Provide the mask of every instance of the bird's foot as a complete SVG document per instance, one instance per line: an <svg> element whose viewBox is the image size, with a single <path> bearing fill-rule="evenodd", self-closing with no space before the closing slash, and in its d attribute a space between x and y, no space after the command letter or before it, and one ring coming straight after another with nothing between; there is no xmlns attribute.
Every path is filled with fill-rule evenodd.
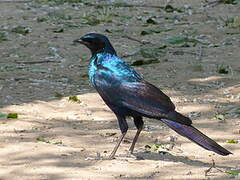
<svg viewBox="0 0 240 180"><path fill-rule="evenodd" d="M108 160L112 160L115 159L115 155L113 154L111 154L108 158Z"/></svg>
<svg viewBox="0 0 240 180"><path fill-rule="evenodd" d="M133 154L134 147L130 146L132 147L130 147L128 152L131 154Z"/></svg>

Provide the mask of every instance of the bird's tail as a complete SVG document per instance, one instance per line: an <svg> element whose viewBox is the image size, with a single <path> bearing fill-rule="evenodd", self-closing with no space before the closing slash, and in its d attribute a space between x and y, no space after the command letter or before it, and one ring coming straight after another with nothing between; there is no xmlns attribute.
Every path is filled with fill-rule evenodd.
<svg viewBox="0 0 240 180"><path fill-rule="evenodd" d="M191 125L186 125L175 122L170 120L164 119L162 119L162 121L175 131L181 135L196 143L202 147L208 150L213 151L218 154L225 156L231 154L233 154L218 144L213 140L208 137L198 130Z"/></svg>

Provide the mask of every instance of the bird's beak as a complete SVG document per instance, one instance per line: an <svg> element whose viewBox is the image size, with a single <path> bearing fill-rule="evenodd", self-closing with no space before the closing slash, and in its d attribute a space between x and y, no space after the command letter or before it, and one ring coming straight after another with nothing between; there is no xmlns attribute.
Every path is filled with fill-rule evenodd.
<svg viewBox="0 0 240 180"><path fill-rule="evenodd" d="M82 39L77 39L72 42L77 43L79 43L84 44L84 40L83 42Z"/></svg>
<svg viewBox="0 0 240 180"><path fill-rule="evenodd" d="M72 42L77 43L79 43L84 45L88 47L89 46L89 42L85 41L84 41L80 38L81 39L77 39Z"/></svg>

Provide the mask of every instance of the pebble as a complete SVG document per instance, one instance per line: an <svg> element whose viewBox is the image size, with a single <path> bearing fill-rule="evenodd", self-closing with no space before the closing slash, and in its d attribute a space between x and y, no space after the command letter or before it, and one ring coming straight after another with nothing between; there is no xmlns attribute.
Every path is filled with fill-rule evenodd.
<svg viewBox="0 0 240 180"><path fill-rule="evenodd" d="M90 111L86 111L86 113L88 116L93 114L92 113L91 111Z"/></svg>
<svg viewBox="0 0 240 180"><path fill-rule="evenodd" d="M229 90L225 90L224 89L223 94L226 95L230 94L230 91Z"/></svg>
<svg viewBox="0 0 240 180"><path fill-rule="evenodd" d="M200 117L201 116L201 112L190 112L188 115L189 118L193 118Z"/></svg>

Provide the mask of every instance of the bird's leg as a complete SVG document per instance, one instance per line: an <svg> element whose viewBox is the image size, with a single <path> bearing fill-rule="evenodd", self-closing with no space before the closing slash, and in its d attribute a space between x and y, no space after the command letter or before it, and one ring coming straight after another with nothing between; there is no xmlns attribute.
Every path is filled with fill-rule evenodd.
<svg viewBox="0 0 240 180"><path fill-rule="evenodd" d="M117 150L119 147L123 139L126 134L128 129L128 125L126 121L125 116L121 116L117 114L119 113L115 113L117 117L119 125L122 135L120 136L118 141L112 152L109 157L109 159L113 159Z"/></svg>
<svg viewBox="0 0 240 180"><path fill-rule="evenodd" d="M142 130L142 128L141 128L139 129L138 129L136 133L130 148L129 147L129 152L132 154L136 143L139 136Z"/></svg>
<svg viewBox="0 0 240 180"><path fill-rule="evenodd" d="M125 132L120 135L122 136L120 136L118 141L112 152L109 157L109 159L113 159L117 150L119 147L123 139L126 134L126 132Z"/></svg>
<svg viewBox="0 0 240 180"><path fill-rule="evenodd" d="M143 128L143 124L144 124L141 116L136 116L138 117L134 117L134 123L137 128L137 131L134 138L130 148L129 150L131 154L132 154L136 143L139 136Z"/></svg>

